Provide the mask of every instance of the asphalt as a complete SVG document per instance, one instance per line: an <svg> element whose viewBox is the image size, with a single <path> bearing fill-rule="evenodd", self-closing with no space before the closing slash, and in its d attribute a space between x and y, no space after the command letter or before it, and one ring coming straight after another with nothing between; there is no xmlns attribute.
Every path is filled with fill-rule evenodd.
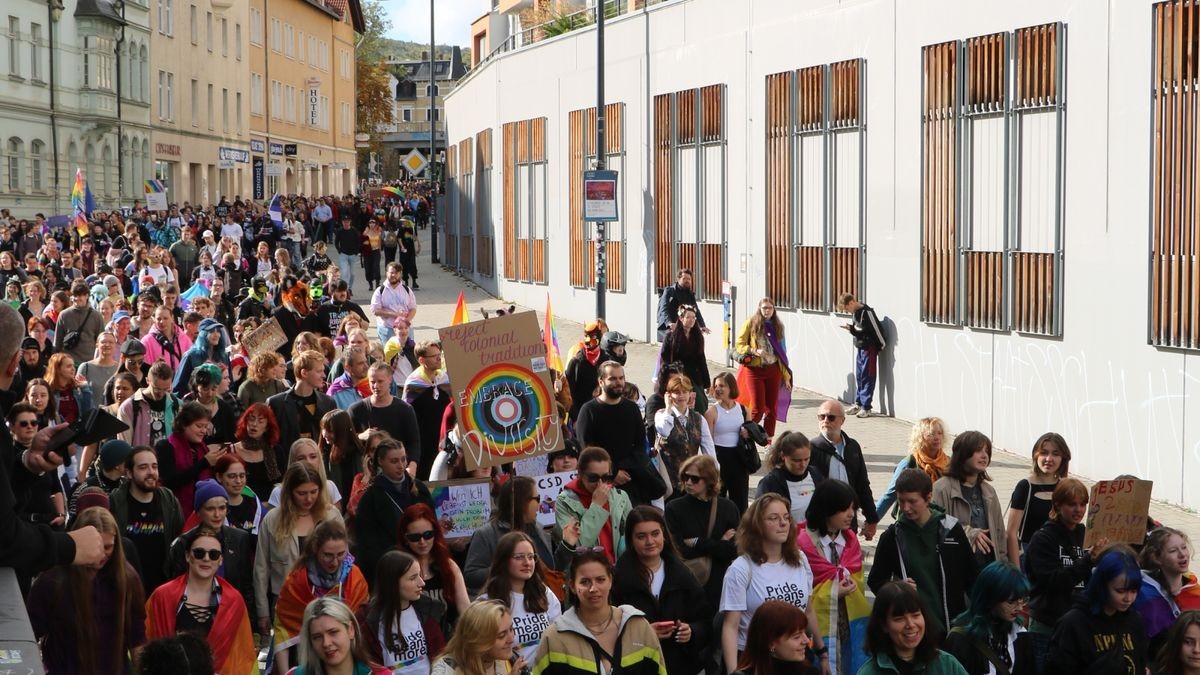
<svg viewBox="0 0 1200 675"><path fill-rule="evenodd" d="M422 241L422 252L418 260L420 290L416 291L418 310L414 324L414 339L436 339L438 328L450 325L460 291L464 294L470 321L482 319L481 310L492 311L514 304L492 295L474 283L441 266L430 262L430 230L419 231ZM843 430L859 442L863 449L876 499L883 493L898 462L908 454L908 440L913 421L879 416L863 419L848 417ZM1030 448L997 449L988 472L1000 498L1006 506L1016 482L1028 475L1031 465ZM798 377L787 422L778 423L777 434L785 430L797 430L811 437L818 432L816 410L828 397L803 388L804 382ZM639 384L643 392L648 391L658 352L658 346L634 341L627 346L626 380ZM1153 500L1149 514L1155 519L1185 532L1193 542L1200 542L1200 515L1175 505ZM562 350L582 338L583 326L556 315L556 328ZM354 296L368 311L369 298L363 273L360 268L356 273ZM518 307L518 311L536 310L540 326L544 317L544 308ZM724 365L710 362L710 371L733 370ZM610 319L610 329L623 331L618 320ZM893 519L886 515L880 524L880 532ZM761 474L751 478L751 495ZM1031 443L1044 430L1031 430ZM864 548L873 553L873 542L864 542ZM1091 486L1089 477L1075 476ZM946 448L950 446L953 438L947 437ZM936 409L926 413L936 417ZM555 294L549 289L552 304Z"/></svg>

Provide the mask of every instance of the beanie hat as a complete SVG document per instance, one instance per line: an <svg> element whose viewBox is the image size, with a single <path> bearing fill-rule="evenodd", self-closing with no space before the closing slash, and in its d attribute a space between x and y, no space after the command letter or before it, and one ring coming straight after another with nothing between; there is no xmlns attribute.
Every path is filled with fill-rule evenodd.
<svg viewBox="0 0 1200 675"><path fill-rule="evenodd" d="M206 479L196 483L194 499L194 507L197 511L209 500L217 497L228 498L228 494L224 487L215 480L211 479Z"/></svg>
<svg viewBox="0 0 1200 675"><path fill-rule="evenodd" d="M99 450L99 454L101 465L104 470L110 470L124 463L128 457L132 452L132 445L125 441L120 439L113 439L104 443Z"/></svg>
<svg viewBox="0 0 1200 675"><path fill-rule="evenodd" d="M109 495L101 488L97 486L88 486L79 491L76 497L75 504L75 511L76 517L87 509L93 507L101 507L109 511L111 508Z"/></svg>

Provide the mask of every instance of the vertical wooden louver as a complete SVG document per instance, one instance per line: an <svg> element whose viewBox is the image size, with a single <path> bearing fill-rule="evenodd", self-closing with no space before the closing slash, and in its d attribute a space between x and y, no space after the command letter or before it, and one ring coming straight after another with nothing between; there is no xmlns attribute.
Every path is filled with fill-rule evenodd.
<svg viewBox="0 0 1200 675"><path fill-rule="evenodd" d="M596 246L592 233L594 225L583 220L583 198L582 189L583 173L591 168L596 156L596 116L594 107L569 112L569 154L570 264L571 285L580 288L595 288ZM624 291L624 225L620 223L609 223L606 245L606 283L608 289L617 292ZM624 153L624 103L606 104L606 156L610 158ZM620 203L622 221L626 218L626 204ZM623 185L624 178L619 176L619 185ZM609 169L614 169L610 162Z"/></svg>
<svg viewBox="0 0 1200 675"><path fill-rule="evenodd" d="M457 264L458 238L458 221L462 216L461 212L457 207L460 202L459 195L461 188L461 174L459 170L458 155L458 149L456 145L450 145L446 151L446 174L451 187L447 192L448 216L446 220L445 243L445 264L452 267Z"/></svg>
<svg viewBox="0 0 1200 675"><path fill-rule="evenodd" d="M517 167L516 131L517 123L504 123L502 129L503 219L504 257L503 264L503 277L508 280L515 280L517 276L516 205L515 183Z"/></svg>
<svg viewBox="0 0 1200 675"><path fill-rule="evenodd" d="M492 188L491 182L493 162L492 129L488 128L476 134L476 164L479 174L475 182L476 205L475 220L476 245L475 250L475 270L480 274L487 277L493 276L495 259L491 196Z"/></svg>
<svg viewBox="0 0 1200 675"><path fill-rule="evenodd" d="M957 321L956 298L957 214L957 90L958 42L952 41L923 48L922 59L923 74L922 123L923 145L922 176L922 279L921 316L923 320L938 323L953 323Z"/></svg>
<svg viewBox="0 0 1200 675"><path fill-rule="evenodd" d="M503 124L505 264L505 278L523 282L546 283L548 278L546 236L546 223L537 221L538 210L533 200L542 200L543 205L548 196L538 192L533 165L546 164L546 118L535 118ZM530 200L520 201L517 188L526 184L525 192L532 196ZM525 222L526 226L518 229L517 222Z"/></svg>
<svg viewBox="0 0 1200 675"><path fill-rule="evenodd" d="M662 288L673 283L673 277L671 248L673 239L674 205L674 126L674 96L670 94L654 96L654 176L655 230L655 288Z"/></svg>
<svg viewBox="0 0 1200 675"><path fill-rule="evenodd" d="M825 255L827 235L827 213L828 205L827 182L822 178L821 191L825 214L820 225L823 235L818 239L806 242L802 236L795 249L795 268L797 276L797 307L809 310L826 310L825 293ZM795 74L797 83L797 109L796 130L800 135L821 134L827 130L826 107L826 70L824 66L813 66L797 70ZM827 163L827 149L823 154L822 163ZM822 139L822 144L827 146L827 139ZM828 174L827 164L823 169Z"/></svg>
<svg viewBox="0 0 1200 675"><path fill-rule="evenodd" d="M792 94L792 73L784 72L767 76L766 91L766 292L780 308L796 307L792 282L791 254L793 243L793 223L791 203L792 187L791 155L792 151L792 123L795 112L795 100Z"/></svg>
<svg viewBox="0 0 1200 675"><path fill-rule="evenodd" d="M993 119L1004 114L1008 97L1006 85L1007 36L1004 32L967 39L964 44L965 62L963 101L969 125L977 117ZM1004 245L1002 238L996 242L995 250L977 250L973 247L964 251L962 259L965 278L963 323L969 326L996 330L1005 328L1004 303L1005 262ZM1003 152L982 159L998 164L995 174L1003 176L1006 168Z"/></svg>
<svg viewBox="0 0 1200 675"><path fill-rule="evenodd" d="M473 137L468 137L460 141L458 149L460 207L457 213L456 234L459 243L452 251L456 257L447 264L460 270L473 271L472 245L473 241L472 224L474 220L473 212L481 207L474 193L474 183L479 181L480 177L476 171L476 157Z"/></svg>
<svg viewBox="0 0 1200 675"><path fill-rule="evenodd" d="M697 289L700 300L719 300L722 296L722 283L725 271L724 213L709 213L705 211L704 216L705 222L720 221L720 241L709 241L707 234L709 228L702 225L700 241L701 273L700 283ZM699 96L703 107L700 118L701 144L722 143L726 138L724 108L724 85L710 85L700 89ZM705 190L717 190L723 197L725 189L724 185L710 185L705 177ZM724 167L718 168L723 176Z"/></svg>
<svg viewBox="0 0 1200 675"><path fill-rule="evenodd" d="M830 86L829 91L830 98L828 126L835 135L844 129L847 133L854 129L859 134L863 134L862 83L864 64L863 59L853 59L829 65ZM861 229L863 188L860 175L843 176L829 167L834 181L849 181L858 188L859 239L850 245L834 238L828 262L830 269L830 302L835 304L838 294L850 292L860 299L864 298L860 284L861 244Z"/></svg>

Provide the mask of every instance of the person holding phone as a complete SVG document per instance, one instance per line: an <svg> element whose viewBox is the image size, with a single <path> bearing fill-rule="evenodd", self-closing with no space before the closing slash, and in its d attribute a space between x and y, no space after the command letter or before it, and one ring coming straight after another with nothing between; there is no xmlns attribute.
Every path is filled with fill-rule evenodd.
<svg viewBox="0 0 1200 675"><path fill-rule="evenodd" d="M612 460L607 451L599 447L586 447L580 455L578 466L578 475L564 486L555 505L556 522L563 531L578 523L580 528L578 545L586 548L601 547L612 564L625 550L625 521L632 508L630 499L624 491L614 486L615 477Z"/></svg>

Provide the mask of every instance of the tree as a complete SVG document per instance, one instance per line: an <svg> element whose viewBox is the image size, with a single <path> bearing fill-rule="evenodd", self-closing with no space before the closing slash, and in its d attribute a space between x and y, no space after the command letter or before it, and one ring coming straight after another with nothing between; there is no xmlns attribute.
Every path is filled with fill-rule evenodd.
<svg viewBox="0 0 1200 675"><path fill-rule="evenodd" d="M382 152L382 147L378 139L378 127L393 123L393 98L389 83L389 74L384 64L386 46L384 35L390 27L390 21L380 0L362 0L365 28L361 42L356 53L356 95L357 101L356 132L371 134L370 148L360 149L360 166L370 151Z"/></svg>

